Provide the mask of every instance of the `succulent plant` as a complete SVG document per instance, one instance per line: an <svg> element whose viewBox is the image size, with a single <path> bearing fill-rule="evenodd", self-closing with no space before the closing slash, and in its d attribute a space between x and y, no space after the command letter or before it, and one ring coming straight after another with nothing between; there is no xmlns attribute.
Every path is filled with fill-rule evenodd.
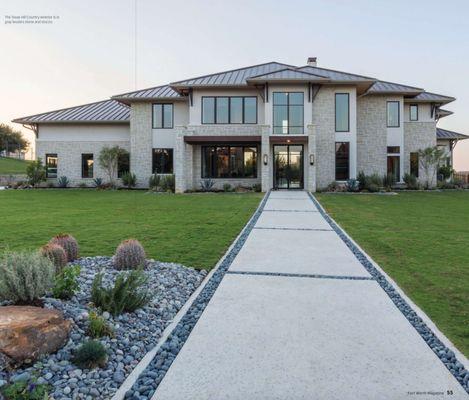
<svg viewBox="0 0 469 400"><path fill-rule="evenodd" d="M117 248L113 259L114 265L117 269L135 269L144 264L146 257L145 252L143 247L138 240L132 239L122 241Z"/></svg>
<svg viewBox="0 0 469 400"><path fill-rule="evenodd" d="M46 257L53 263L55 267L56 273L60 273L66 265L68 261L66 253L63 247L55 243L48 243L41 247L40 251L42 256Z"/></svg>
<svg viewBox="0 0 469 400"><path fill-rule="evenodd" d="M60 234L51 239L49 243L56 244L60 246L64 249L67 256L68 262L76 260L78 258L79 248L78 244L75 238L68 234Z"/></svg>

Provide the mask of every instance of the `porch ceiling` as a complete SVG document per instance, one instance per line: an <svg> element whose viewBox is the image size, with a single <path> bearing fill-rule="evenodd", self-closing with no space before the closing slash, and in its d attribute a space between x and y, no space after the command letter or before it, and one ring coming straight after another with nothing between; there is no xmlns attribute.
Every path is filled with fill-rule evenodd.
<svg viewBox="0 0 469 400"><path fill-rule="evenodd" d="M207 136L197 135L192 136L184 136L184 141L189 144L208 144L231 143L261 143L261 136L253 135L233 135L215 136L211 135Z"/></svg>
<svg viewBox="0 0 469 400"><path fill-rule="evenodd" d="M270 136L270 143L275 144L292 144L307 143L308 141L308 136L306 135L283 135L281 136Z"/></svg>

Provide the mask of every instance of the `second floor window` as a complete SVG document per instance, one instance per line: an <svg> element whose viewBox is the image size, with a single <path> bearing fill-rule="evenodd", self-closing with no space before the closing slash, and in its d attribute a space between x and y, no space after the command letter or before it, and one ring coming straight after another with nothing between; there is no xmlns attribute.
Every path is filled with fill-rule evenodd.
<svg viewBox="0 0 469 400"><path fill-rule="evenodd" d="M400 102L398 101L388 101L387 104L387 127L399 127L400 125Z"/></svg>
<svg viewBox="0 0 469 400"><path fill-rule="evenodd" d="M202 124L257 124L257 97L204 97L202 99Z"/></svg>
<svg viewBox="0 0 469 400"><path fill-rule="evenodd" d="M173 104L162 103L158 103L153 105L152 114L152 127L155 129L173 129Z"/></svg>
<svg viewBox="0 0 469 400"><path fill-rule="evenodd" d="M418 106L417 104L413 104L409 106L409 120L412 121L418 121Z"/></svg>
<svg viewBox="0 0 469 400"><path fill-rule="evenodd" d="M350 128L349 127L349 93L335 93L335 132L349 132Z"/></svg>
<svg viewBox="0 0 469 400"><path fill-rule="evenodd" d="M304 134L304 92L273 92L273 134Z"/></svg>

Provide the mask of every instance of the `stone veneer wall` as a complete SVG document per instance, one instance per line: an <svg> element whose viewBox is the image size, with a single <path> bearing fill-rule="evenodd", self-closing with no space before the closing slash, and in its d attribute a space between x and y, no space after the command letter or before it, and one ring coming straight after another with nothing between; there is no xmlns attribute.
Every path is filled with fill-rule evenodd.
<svg viewBox="0 0 469 400"><path fill-rule="evenodd" d="M418 150L436 146L437 142L436 135L436 122L432 121L428 122L404 122L404 173L410 173L410 152L418 152ZM425 173L423 168L419 165L419 179L422 183L426 181ZM432 184L435 184L434 180Z"/></svg>
<svg viewBox="0 0 469 400"><path fill-rule="evenodd" d="M149 178L152 173L152 150L153 146L152 119L152 103L132 103L130 115L130 169L137 177L137 187L147 187Z"/></svg>
<svg viewBox="0 0 469 400"><path fill-rule="evenodd" d="M368 175L377 173L381 176L385 175L387 171L387 148L386 105L387 97L374 95L362 97L357 98L357 173L362 171Z"/></svg>
<svg viewBox="0 0 469 400"><path fill-rule="evenodd" d="M321 189L325 188L335 180L335 116L334 112L335 104L334 87L322 86L312 104L313 109L312 114L312 120L315 128L316 146L315 158L316 174L316 188Z"/></svg>
<svg viewBox="0 0 469 400"><path fill-rule="evenodd" d="M71 186L77 186L81 183L85 183L89 185L93 184L93 179L99 177L108 182L107 174L99 165L98 159L101 149L106 146L118 146L130 151L130 143L127 141L108 141L104 142L98 141L46 141L36 140L36 155L45 162L45 155L49 153L57 154L58 158L58 166L57 177L66 176L70 181ZM81 155L86 153L94 155L94 167L93 178L83 179L81 175L82 170Z"/></svg>

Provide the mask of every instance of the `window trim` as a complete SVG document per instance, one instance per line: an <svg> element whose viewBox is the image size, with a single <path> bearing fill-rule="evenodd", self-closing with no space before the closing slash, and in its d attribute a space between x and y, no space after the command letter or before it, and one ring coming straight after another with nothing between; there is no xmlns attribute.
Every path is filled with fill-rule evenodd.
<svg viewBox="0 0 469 400"><path fill-rule="evenodd" d="M200 173L201 179L208 179L229 180L252 179L258 179L259 159L259 148L258 144L216 144L214 145L205 145L201 146L201 164ZM243 177L204 177L204 148L216 148L218 147L227 147L229 154L232 147L241 147L242 149L243 158L242 162L243 166ZM256 149L256 163L255 176L251 177L246 177L244 169L245 161L245 148L253 148L254 146Z"/></svg>
<svg viewBox="0 0 469 400"><path fill-rule="evenodd" d="M58 153L46 153L45 155L45 159L46 177L48 179L57 179L58 177ZM47 161L48 157L55 158L57 159L56 173L54 177L49 176L48 165Z"/></svg>
<svg viewBox="0 0 469 400"><path fill-rule="evenodd" d="M395 100L391 101L387 101L386 108L387 113L386 114L386 124L387 128L400 128L400 101L398 100ZM391 103L397 103L398 105L398 109L397 107L398 113L398 124L396 125L389 125L389 104Z"/></svg>
<svg viewBox="0 0 469 400"><path fill-rule="evenodd" d="M152 129L174 129L174 103L164 102L159 102L155 103L152 103ZM154 108L155 105L161 105L162 107L162 126L160 127L155 127ZM166 105L171 105L171 127L165 127L164 110L164 106Z"/></svg>
<svg viewBox="0 0 469 400"><path fill-rule="evenodd" d="M81 178L84 179L93 179L94 177L94 154L92 153L81 153ZM84 176L84 156L91 156L93 161L93 165L92 172L91 176Z"/></svg>
<svg viewBox="0 0 469 400"><path fill-rule="evenodd" d="M350 167L351 154L350 149L350 141L335 141L334 144L334 151L335 149L334 155L335 169L334 173L334 177L336 182L345 182L349 179L350 179L351 172ZM337 144L347 144L348 146L348 178L344 179L337 179Z"/></svg>
<svg viewBox="0 0 469 400"><path fill-rule="evenodd" d="M174 174L174 150L175 149L171 148L155 147L157 148L152 148L152 174L163 175L169 175ZM171 168L171 172L156 172L154 167L155 165L155 150L163 150L170 151L171 153L171 159L172 163Z"/></svg>
<svg viewBox="0 0 469 400"><path fill-rule="evenodd" d="M419 108L418 104L410 104L409 107L409 121L414 122L419 121ZM416 119L412 119L412 113L411 111L412 107L416 107Z"/></svg>
<svg viewBox="0 0 469 400"><path fill-rule="evenodd" d="M204 125L254 125L258 124L258 100L257 96L243 96L237 95L239 96L201 96L201 124ZM228 98L228 123L217 123L217 98ZM231 122L231 98L242 98L242 122ZM251 98L255 99L256 111L255 122L245 122L245 98ZM214 111L213 118L214 122L204 122L203 116L204 116L204 98L210 98L214 99Z"/></svg>
<svg viewBox="0 0 469 400"><path fill-rule="evenodd" d="M350 131L350 93L346 92L337 92L336 94L335 92L334 105L335 127L335 132L344 132L349 133ZM347 102L348 108L347 112L348 114L347 129L345 130L338 130L337 127L337 95L347 95Z"/></svg>
<svg viewBox="0 0 469 400"><path fill-rule="evenodd" d="M293 91L281 92L275 91L277 92L272 92L272 134L277 135L281 135L285 133L275 133L275 127L280 127L275 125L275 118L274 111L276 106L287 106L287 119L288 123L286 136L291 134L296 135L300 135L296 133L290 133L290 126L291 128L290 121L290 94L303 94L303 105L302 103L303 111L303 120L301 126L294 125L293 128L302 128L303 132L301 134L302 136L305 132L305 117L304 113L305 105L305 93L302 91ZM274 98L276 93L287 94L287 104L279 104L275 105ZM291 105L294 106L301 106L296 104Z"/></svg>

